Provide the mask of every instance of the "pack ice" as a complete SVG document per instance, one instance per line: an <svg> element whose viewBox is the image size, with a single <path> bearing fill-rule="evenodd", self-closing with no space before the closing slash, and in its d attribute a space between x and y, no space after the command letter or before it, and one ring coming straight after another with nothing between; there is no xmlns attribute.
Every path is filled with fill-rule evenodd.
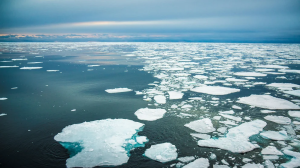
<svg viewBox="0 0 300 168"><path fill-rule="evenodd" d="M154 109L142 108L138 110L134 113L138 118L138 119L143 120L153 121L159 119L163 117L166 112L166 110L164 109Z"/></svg>
<svg viewBox="0 0 300 168"><path fill-rule="evenodd" d="M258 107L262 108L271 109L300 109L300 107L297 105L296 105L289 101L279 98L274 97L269 95L250 95L249 97L245 97L239 98L238 103L248 104L249 105Z"/></svg>
<svg viewBox="0 0 300 168"><path fill-rule="evenodd" d="M176 146L171 144L172 143L163 143L161 144L153 145L148 149L145 151L144 155L149 158L163 163L171 161L176 159L178 155Z"/></svg>
<svg viewBox="0 0 300 168"><path fill-rule="evenodd" d="M115 166L123 164L128 162L129 156L129 151L136 147L143 146L147 141L146 137L137 136L137 132L142 131L144 124L125 119L108 119L104 120L99 120L77 124L70 125L64 128L61 133L59 133L53 138L62 144L66 148L73 146L67 144L74 144L79 143L82 149L79 153L68 159L67 158L66 165L68 167L84 167L107 166Z"/></svg>
<svg viewBox="0 0 300 168"><path fill-rule="evenodd" d="M217 139L201 140L197 141L199 146L207 147L211 147L218 148L230 151L236 153L244 153L252 150L259 147L258 145L253 144L249 142L249 137L258 133L263 130L263 128L267 125L265 121L259 120L255 120L253 121L244 123L236 127L229 129L227 135L226 133L226 137Z"/></svg>

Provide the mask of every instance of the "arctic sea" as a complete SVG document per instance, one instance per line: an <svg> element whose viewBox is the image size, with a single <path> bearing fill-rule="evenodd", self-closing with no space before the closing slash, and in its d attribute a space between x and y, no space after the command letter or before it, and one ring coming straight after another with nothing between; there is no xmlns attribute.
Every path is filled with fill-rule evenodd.
<svg viewBox="0 0 300 168"><path fill-rule="evenodd" d="M300 165L300 92L300 44L246 44L224 43L98 43L94 42L78 43L57 43L0 43L0 142L0 167L17 168L47 167L52 168L75 167L143 167L147 168L162 167L191 167L196 164L206 167L216 167L221 165L229 167L253 167L257 166L296 167ZM76 159L76 155L80 158L88 161L89 166ZM152 156L145 151L155 147ZM136 137L147 138L140 143ZM99 122L94 127L90 125L94 121ZM142 124L134 127L130 124ZM75 135L78 141L74 142ZM148 109L161 109L158 111ZM107 152L114 149L118 150Z"/></svg>

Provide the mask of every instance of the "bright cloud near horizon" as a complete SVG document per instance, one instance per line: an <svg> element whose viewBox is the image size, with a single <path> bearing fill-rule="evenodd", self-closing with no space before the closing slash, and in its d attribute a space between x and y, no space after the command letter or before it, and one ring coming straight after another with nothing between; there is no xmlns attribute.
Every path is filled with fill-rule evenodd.
<svg viewBox="0 0 300 168"><path fill-rule="evenodd" d="M111 0L109 1L101 0L1 0L0 5L0 41L121 41L187 41L212 42L300 42L300 1L296 0L249 0L245 1L235 0L227 0L229 1L217 0L206 1L198 0L187 0L183 1L171 0ZM70 38L75 36L78 38Z"/></svg>

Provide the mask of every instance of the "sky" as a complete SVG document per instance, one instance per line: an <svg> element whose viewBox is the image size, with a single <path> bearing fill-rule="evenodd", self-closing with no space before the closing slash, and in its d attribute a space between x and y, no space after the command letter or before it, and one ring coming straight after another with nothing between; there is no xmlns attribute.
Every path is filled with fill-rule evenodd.
<svg viewBox="0 0 300 168"><path fill-rule="evenodd" d="M294 0L201 0L0 0L0 41L93 41L129 41L138 42L142 41L149 42L155 41L160 42L259 42L282 43L300 43L300 0Z"/></svg>

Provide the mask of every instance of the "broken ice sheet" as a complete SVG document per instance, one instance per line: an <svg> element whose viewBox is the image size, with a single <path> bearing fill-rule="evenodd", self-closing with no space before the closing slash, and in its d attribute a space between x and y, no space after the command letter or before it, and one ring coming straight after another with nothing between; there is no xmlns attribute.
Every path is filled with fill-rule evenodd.
<svg viewBox="0 0 300 168"><path fill-rule="evenodd" d="M246 104L253 106L256 106L261 108L272 109L300 109L300 107L297 105L289 101L279 98L274 97L269 95L251 95L248 97L242 97L236 102Z"/></svg>
<svg viewBox="0 0 300 168"><path fill-rule="evenodd" d="M208 133L212 132L216 130L213 126L213 125L210 119L209 118L206 118L202 119L190 122L190 123L184 125L184 126L189 128L197 132L202 133Z"/></svg>
<svg viewBox="0 0 300 168"><path fill-rule="evenodd" d="M138 137L137 132L142 131L144 124L125 119L108 119L104 120L99 120L77 124L70 125L64 128L61 133L59 133L53 138L60 143L69 150L77 150L67 148L73 146L69 144L76 144L76 143L80 145L81 150L71 158L67 159L66 164L67 167L84 167L107 166L115 166L123 164L128 162L129 156L129 152L136 147L142 146L145 144L140 144L140 142L145 143L145 140L139 140L139 135Z"/></svg>
<svg viewBox="0 0 300 168"><path fill-rule="evenodd" d="M153 121L159 119L163 117L166 112L166 110L164 109L154 109L142 108L138 110L134 113L138 118L138 119L143 120Z"/></svg>
<svg viewBox="0 0 300 168"><path fill-rule="evenodd" d="M226 150L237 153L244 153L252 150L259 147L258 145L253 144L249 142L249 137L258 133L263 130L263 128L267 125L265 121L259 120L255 120L253 121L244 123L236 127L229 129L227 135L226 133L226 137L217 139L201 140L198 141L198 145L204 147L211 147L218 148Z"/></svg>
<svg viewBox="0 0 300 168"><path fill-rule="evenodd" d="M160 143L162 144L151 145L151 147L145 151L144 155L149 158L163 163L171 161L176 159L178 155L176 146L171 144L172 143Z"/></svg>
<svg viewBox="0 0 300 168"><path fill-rule="evenodd" d="M241 91L239 90L241 89L227 88L229 87L213 86L201 86L203 87L198 87L190 89L191 91L200 93L204 93L212 95L225 95L237 92Z"/></svg>
<svg viewBox="0 0 300 168"><path fill-rule="evenodd" d="M104 90L108 93L115 93L128 92L132 91L132 89L124 88L116 88L114 89L110 89Z"/></svg>
<svg viewBox="0 0 300 168"><path fill-rule="evenodd" d="M280 124L290 124L291 123L291 119L287 117L281 116L277 116L269 115L263 118L266 118L264 119Z"/></svg>

